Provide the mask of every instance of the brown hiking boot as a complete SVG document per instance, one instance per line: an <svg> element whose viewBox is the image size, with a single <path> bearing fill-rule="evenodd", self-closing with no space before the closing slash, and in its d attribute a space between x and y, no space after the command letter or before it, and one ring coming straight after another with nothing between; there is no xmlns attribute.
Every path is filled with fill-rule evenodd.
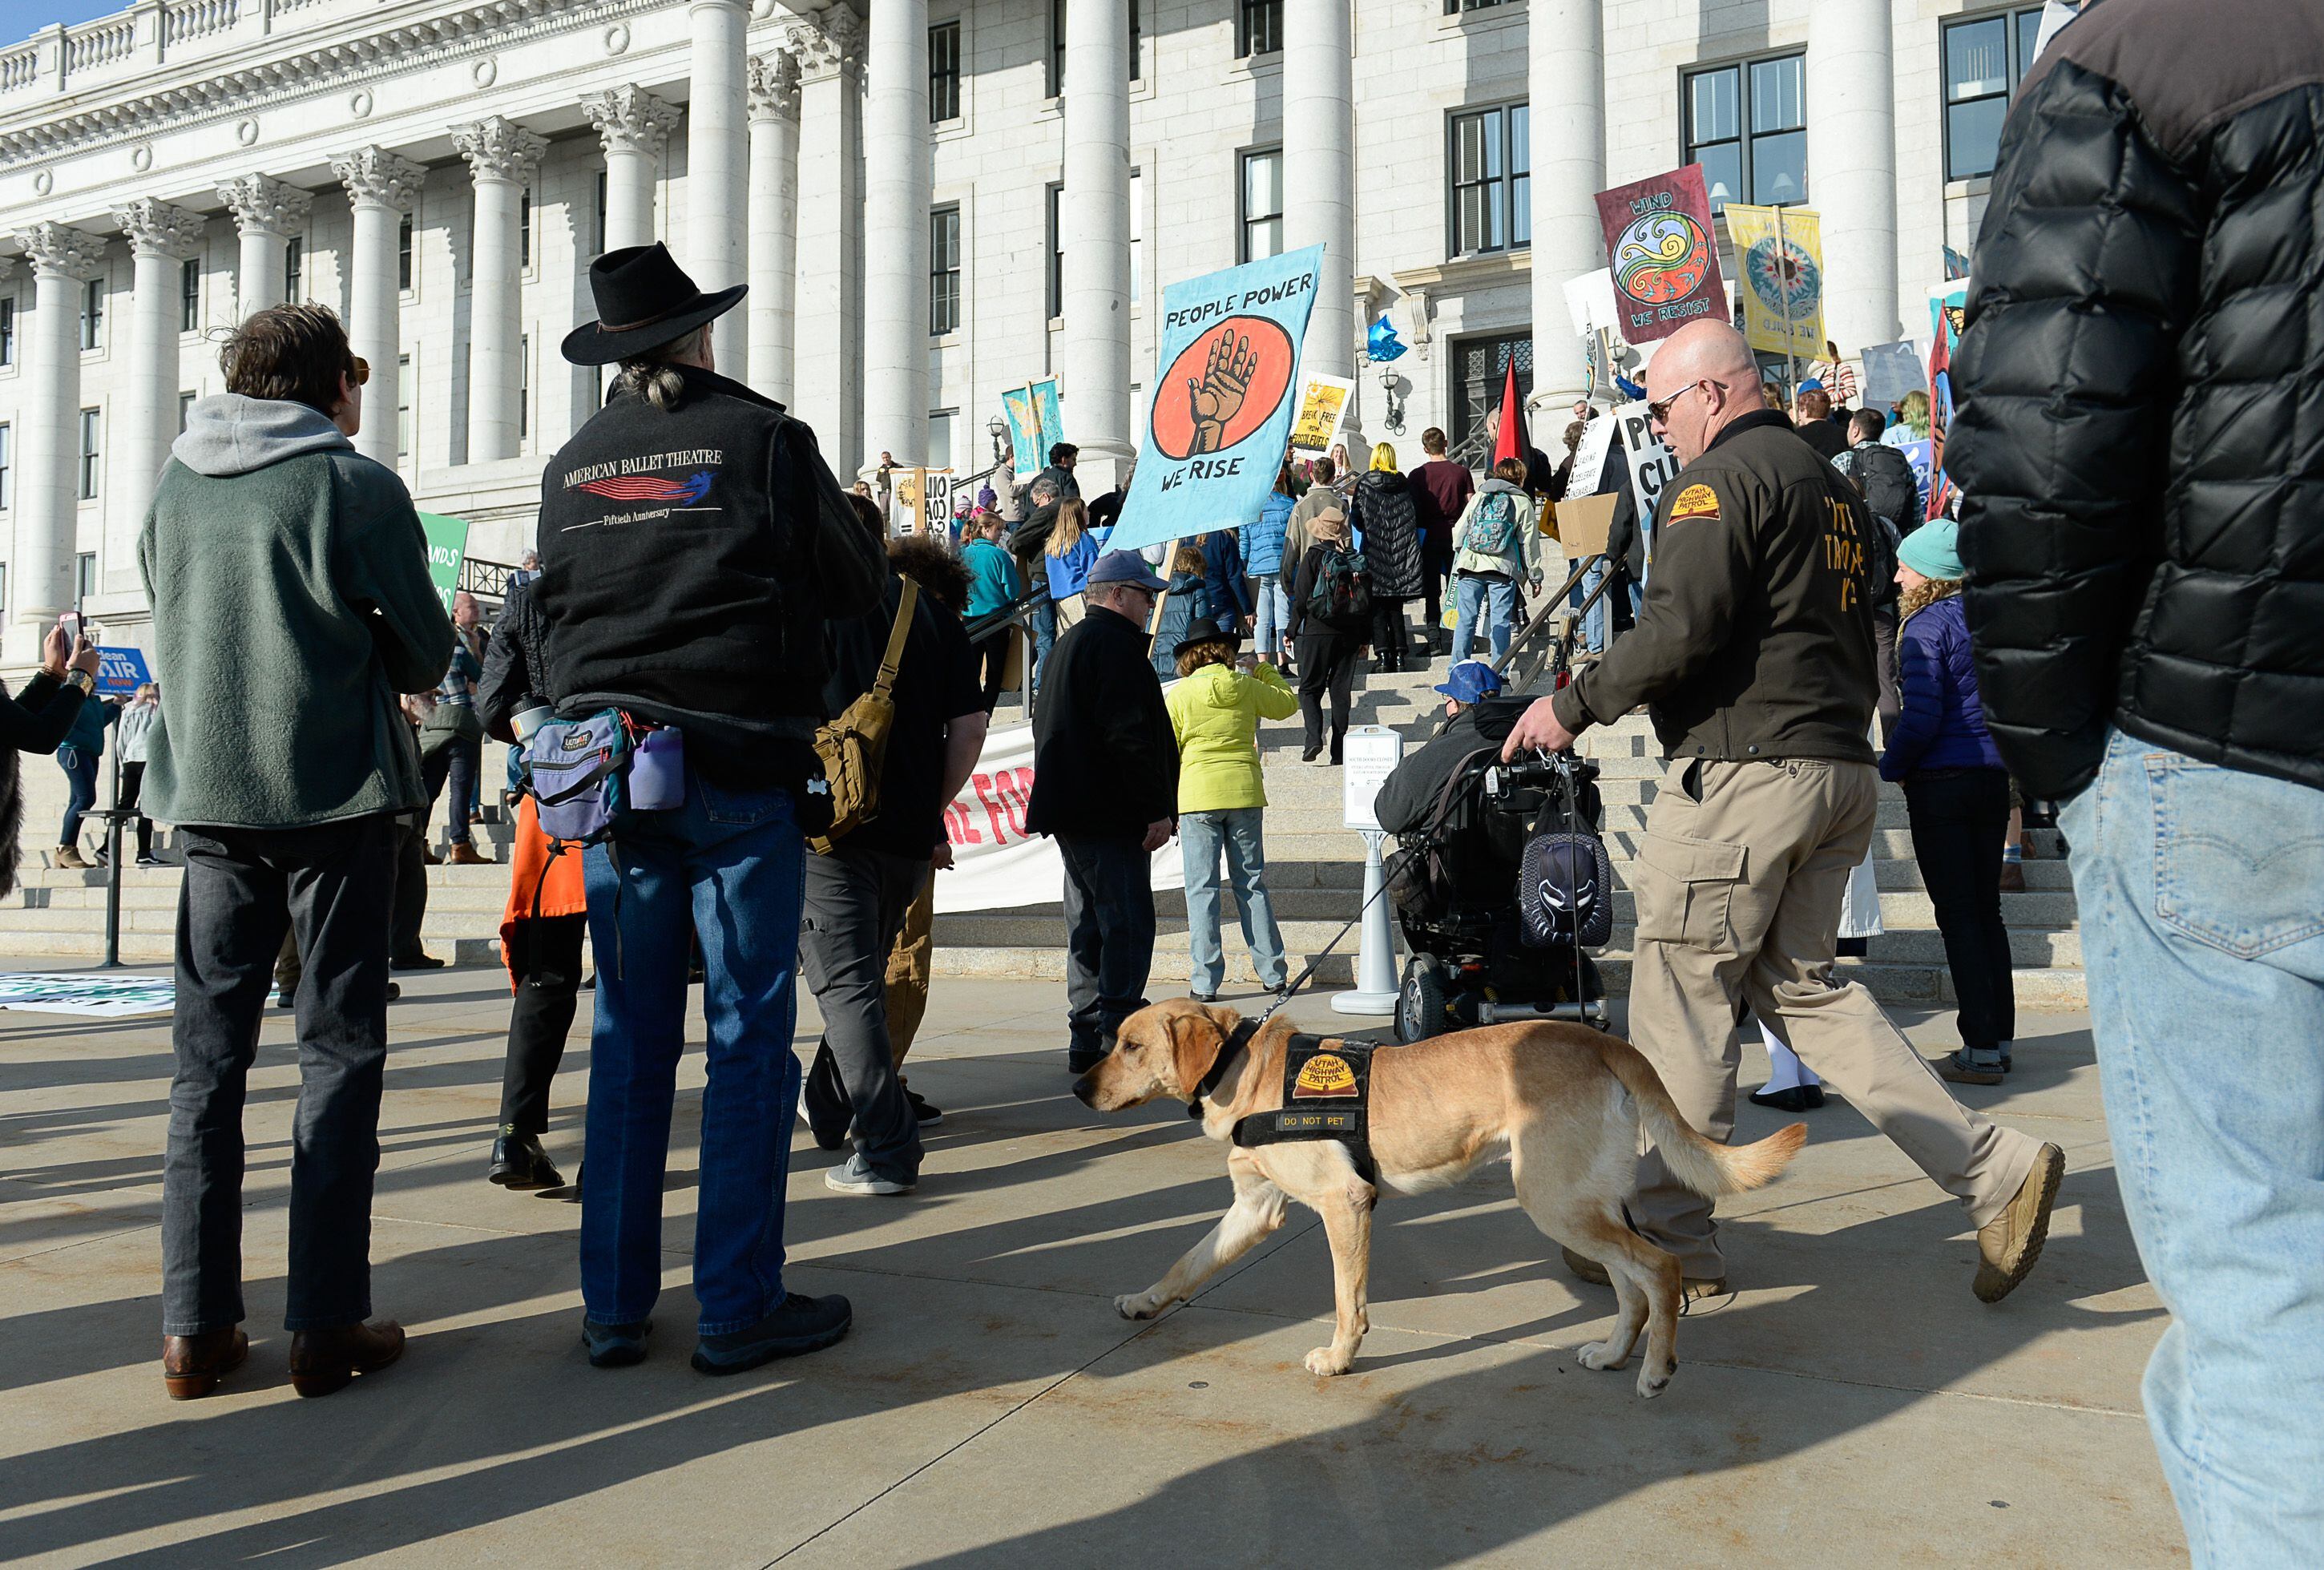
<svg viewBox="0 0 2324 1570"><path fill-rule="evenodd" d="M77 845L61 845L52 853L53 864L60 869L77 870L89 870L94 864L83 857Z"/></svg>
<svg viewBox="0 0 2324 1570"><path fill-rule="evenodd" d="M163 1372L166 1393L172 1399L191 1399L208 1394L246 1359L248 1349L247 1334L237 1326L228 1326L191 1335L164 1335Z"/></svg>
<svg viewBox="0 0 2324 1570"><path fill-rule="evenodd" d="M2003 891L2025 891L2026 886L2022 864L2005 861L2001 869L1998 887Z"/></svg>
<svg viewBox="0 0 2324 1570"><path fill-rule="evenodd" d="M369 1375L396 1362L404 1350L405 1334L392 1319L295 1333L290 1354L290 1371L293 1388L300 1397L322 1397L344 1388L358 1373Z"/></svg>
<svg viewBox="0 0 2324 1570"><path fill-rule="evenodd" d="M2053 1203L2065 1168L2061 1149L2053 1143L2044 1143L2017 1195L2001 1213L1978 1232L1980 1262L1972 1285L1976 1297L1987 1303L2001 1301L2024 1279L2042 1253Z"/></svg>
<svg viewBox="0 0 2324 1570"><path fill-rule="evenodd" d="M1610 1287L1610 1278L1604 1266L1561 1245L1562 1261L1570 1272L1583 1282L1602 1287ZM1729 1287L1724 1276L1717 1279L1684 1278L1683 1281L1682 1301L1691 1301L1729 1295Z"/></svg>
<svg viewBox="0 0 2324 1570"><path fill-rule="evenodd" d="M462 842L452 845L446 860L448 864L458 865L484 865L492 864L489 859L480 854L469 842Z"/></svg>

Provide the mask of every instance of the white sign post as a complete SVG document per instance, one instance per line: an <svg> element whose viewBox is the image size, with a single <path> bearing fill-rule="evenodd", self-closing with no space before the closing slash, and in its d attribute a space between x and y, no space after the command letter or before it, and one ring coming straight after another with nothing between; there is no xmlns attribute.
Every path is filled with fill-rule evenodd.
<svg viewBox="0 0 2324 1570"><path fill-rule="evenodd" d="M1389 1015L1396 1011L1398 991L1395 965L1395 941L1384 891L1382 847L1386 836L1374 811L1377 793L1402 759L1403 737L1391 728L1364 725L1349 731L1343 747L1343 820L1346 827L1362 834L1366 845L1360 946L1356 970L1356 990L1336 993L1331 1001L1333 1012L1358 1015Z"/></svg>

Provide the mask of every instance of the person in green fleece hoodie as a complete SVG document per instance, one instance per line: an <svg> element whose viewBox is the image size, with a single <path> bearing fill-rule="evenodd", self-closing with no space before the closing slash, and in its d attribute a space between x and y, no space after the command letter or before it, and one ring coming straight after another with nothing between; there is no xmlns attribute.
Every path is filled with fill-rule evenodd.
<svg viewBox="0 0 2324 1570"><path fill-rule="evenodd" d="M1218 905L1222 849L1234 883L1243 936L1262 986L1278 995L1286 989L1288 967L1266 885L1263 823L1266 794L1256 736L1259 718L1284 719L1298 712L1298 697L1274 666L1261 661L1248 672L1235 666L1240 640L1207 618L1193 621L1173 650L1180 679L1166 690L1165 702L1180 753L1179 822L1192 963L1191 994L1199 1002L1214 1002L1223 982L1224 964Z"/></svg>
<svg viewBox="0 0 2324 1570"><path fill-rule="evenodd" d="M165 1159L162 1230L164 1386L177 1399L207 1394L245 1357L240 1250L244 1149L241 1113L274 960L288 928L307 962L295 1001L302 1085L293 1128L286 1316L291 1381L300 1395L324 1395L400 1356L402 1330L371 1316L368 1240L383 1065L397 815L425 808L420 761L397 695L432 689L452 657L453 627L428 572L425 539L407 490L393 472L353 450L367 375L334 312L316 305L285 305L254 313L220 354L228 392L196 402L163 469L139 540L139 565L152 609L162 709L150 734L143 788L152 815L179 826L186 854L176 935L175 1073Z"/></svg>

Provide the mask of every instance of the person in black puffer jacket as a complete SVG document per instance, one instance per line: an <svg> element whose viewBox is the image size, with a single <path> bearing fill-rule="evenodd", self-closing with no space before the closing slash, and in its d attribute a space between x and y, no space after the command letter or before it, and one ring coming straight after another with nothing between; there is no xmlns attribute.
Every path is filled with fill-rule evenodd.
<svg viewBox="0 0 2324 1570"><path fill-rule="evenodd" d="M2324 1426L2314 1422L2313 1392L2324 1387L2324 1221L2316 1131L2324 1096L2324 424L2315 403L2324 347L2324 14L2314 0L2106 0L2065 28L2024 78L2006 127L1974 261L1945 466L1961 489L1967 614L1991 735L2028 797L2070 799L2064 810L2092 1020L2124 1205L2144 1263L2172 1315L2144 1379L2145 1408L2199 1565L2313 1563L2324 1528Z"/></svg>
<svg viewBox="0 0 2324 1570"><path fill-rule="evenodd" d="M1370 470L1356 480L1349 522L1360 532L1373 596L1371 639L1379 671L1403 671L1410 642L1404 614L1405 602L1426 596L1427 579L1416 503L1406 477L1396 468L1396 454L1390 444L1383 441L1372 448Z"/></svg>

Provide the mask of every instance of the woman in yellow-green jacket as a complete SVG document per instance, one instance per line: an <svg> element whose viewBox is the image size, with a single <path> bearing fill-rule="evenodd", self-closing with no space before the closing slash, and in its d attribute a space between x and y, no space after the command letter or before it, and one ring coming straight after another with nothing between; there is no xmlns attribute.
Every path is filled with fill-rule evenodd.
<svg viewBox="0 0 2324 1570"><path fill-rule="evenodd" d="M1223 982L1224 958L1219 921L1220 860L1222 848L1237 896L1243 937L1263 987L1280 995L1288 981L1281 938L1265 885L1263 773L1256 739L1259 718L1286 719L1297 712L1298 699L1272 665L1262 663L1248 673L1235 667L1240 639L1222 632L1213 620L1197 619L1174 648L1179 679L1165 694L1179 751L1178 809L1192 960L1191 993L1197 1002L1214 1002Z"/></svg>

